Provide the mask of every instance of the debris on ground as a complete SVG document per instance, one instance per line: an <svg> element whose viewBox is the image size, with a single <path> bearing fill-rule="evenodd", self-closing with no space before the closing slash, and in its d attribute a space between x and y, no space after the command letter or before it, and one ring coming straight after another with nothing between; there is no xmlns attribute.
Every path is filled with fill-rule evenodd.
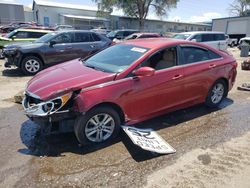
<svg viewBox="0 0 250 188"><path fill-rule="evenodd" d="M250 91L250 83L243 83L242 86L238 86L237 90L238 89L239 90Z"/></svg>
<svg viewBox="0 0 250 188"><path fill-rule="evenodd" d="M14 97L14 102L17 103L22 104L22 101L24 97L24 91L21 91L17 93Z"/></svg>

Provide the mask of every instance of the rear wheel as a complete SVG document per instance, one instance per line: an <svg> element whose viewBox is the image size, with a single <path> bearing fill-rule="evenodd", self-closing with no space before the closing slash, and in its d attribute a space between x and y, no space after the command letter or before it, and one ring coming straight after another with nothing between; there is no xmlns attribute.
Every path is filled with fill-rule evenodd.
<svg viewBox="0 0 250 188"><path fill-rule="evenodd" d="M29 57L24 58L21 65L21 68L24 73L24 74L29 75L35 75L37 73L41 70L42 70L42 62L38 57L32 56L27 56Z"/></svg>
<svg viewBox="0 0 250 188"><path fill-rule="evenodd" d="M206 100L205 104L210 107L218 107L219 105L226 96L227 96L228 90L227 86L224 80L217 80L210 89L207 97Z"/></svg>
<svg viewBox="0 0 250 188"><path fill-rule="evenodd" d="M109 140L116 137L120 129L120 125L121 121L119 116L117 112L111 108L107 107L97 107L92 110L81 116L77 119L74 127L75 133L76 136L79 142L84 145L91 144L96 144L108 141Z"/></svg>

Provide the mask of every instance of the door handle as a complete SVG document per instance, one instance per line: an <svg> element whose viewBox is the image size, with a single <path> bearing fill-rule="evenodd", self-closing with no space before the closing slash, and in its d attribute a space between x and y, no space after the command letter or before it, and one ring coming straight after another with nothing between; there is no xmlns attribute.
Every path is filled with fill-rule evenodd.
<svg viewBox="0 0 250 188"><path fill-rule="evenodd" d="M179 79L183 77L183 75L175 75L172 79L174 80Z"/></svg>
<svg viewBox="0 0 250 188"><path fill-rule="evenodd" d="M95 48L95 45L90 45L91 48Z"/></svg>
<svg viewBox="0 0 250 188"><path fill-rule="evenodd" d="M68 47L66 48L68 49L72 49L74 47L70 46Z"/></svg>
<svg viewBox="0 0 250 188"><path fill-rule="evenodd" d="M209 64L209 68L215 68L217 66L215 64L211 64L210 66Z"/></svg>

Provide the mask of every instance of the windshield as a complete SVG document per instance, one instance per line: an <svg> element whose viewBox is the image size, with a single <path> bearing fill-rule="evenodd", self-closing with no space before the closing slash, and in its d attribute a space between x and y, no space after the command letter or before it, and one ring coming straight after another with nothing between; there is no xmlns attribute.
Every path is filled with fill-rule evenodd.
<svg viewBox="0 0 250 188"><path fill-rule="evenodd" d="M178 39L186 40L191 34L177 34L173 36L173 38Z"/></svg>
<svg viewBox="0 0 250 188"><path fill-rule="evenodd" d="M49 33L34 41L36 43L45 43L50 41L56 34L54 31L53 33Z"/></svg>
<svg viewBox="0 0 250 188"><path fill-rule="evenodd" d="M102 51L91 57L85 61L85 65L88 67L94 68L94 69L103 71L108 72L118 73L123 71L127 68L135 61L145 54L149 49L146 48L123 44L118 44L113 46L112 46Z"/></svg>
<svg viewBox="0 0 250 188"><path fill-rule="evenodd" d="M15 34L18 32L15 30L6 35L6 38L10 38Z"/></svg>
<svg viewBox="0 0 250 188"><path fill-rule="evenodd" d="M115 37L115 36L117 32L118 31L112 31L108 33L107 36L108 37Z"/></svg>

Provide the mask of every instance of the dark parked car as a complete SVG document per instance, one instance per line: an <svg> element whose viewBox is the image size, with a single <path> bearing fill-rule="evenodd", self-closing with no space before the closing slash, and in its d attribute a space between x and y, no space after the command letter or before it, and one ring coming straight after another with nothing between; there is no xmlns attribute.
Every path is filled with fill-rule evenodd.
<svg viewBox="0 0 250 188"><path fill-rule="evenodd" d="M110 47L84 60L75 60L52 67L39 73L29 81L26 90L26 94L23 104L26 113L30 119L41 125L41 127L52 130L59 127L63 128L72 127L74 130L77 138L82 144L103 142L114 138L117 134L121 125L131 125L171 111L188 107L196 104L203 103L210 107L217 107L232 88L235 82L237 64L235 59L227 53L199 43L177 40L158 38L160 39L135 40L127 41Z"/></svg>
<svg viewBox="0 0 250 188"><path fill-rule="evenodd" d="M131 30L127 29L129 30L118 30L112 31L107 34L107 37L112 40L115 39L123 39L128 36L134 33L138 33L140 31L135 30Z"/></svg>
<svg viewBox="0 0 250 188"><path fill-rule="evenodd" d="M55 64L63 62L82 57L83 58L103 49L110 46L112 41L105 37L93 32L87 31L55 31L57 32L52 32L31 43L24 44L20 45L9 45L4 48L3 54L6 58L5 66L8 67L13 65L22 69L23 72L28 75L33 75L40 71L46 66Z"/></svg>

